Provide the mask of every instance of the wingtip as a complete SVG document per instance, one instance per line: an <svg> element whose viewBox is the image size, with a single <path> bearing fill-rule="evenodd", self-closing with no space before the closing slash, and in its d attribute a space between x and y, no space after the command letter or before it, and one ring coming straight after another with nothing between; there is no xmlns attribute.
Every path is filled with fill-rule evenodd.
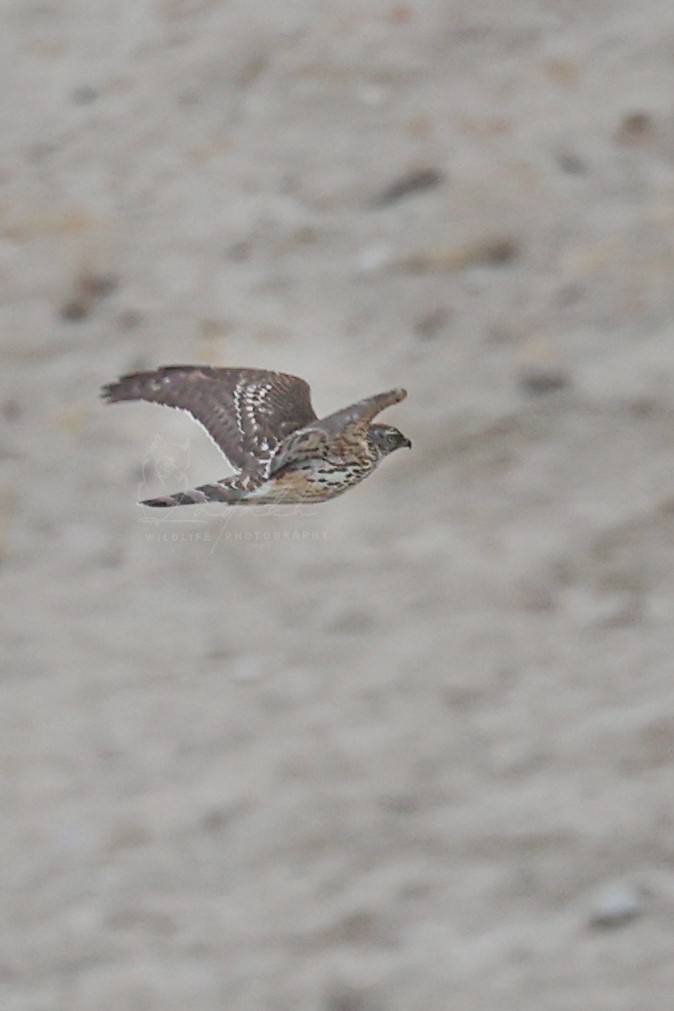
<svg viewBox="0 0 674 1011"><path fill-rule="evenodd" d="M398 403L407 397L407 390L403 388L396 388L383 395L389 401L389 405Z"/></svg>
<svg viewBox="0 0 674 1011"><path fill-rule="evenodd" d="M113 403L128 399L126 393L130 385L128 384L144 374L140 372L132 372L120 375L117 379L100 387L100 397L105 401L109 403Z"/></svg>
<svg viewBox="0 0 674 1011"><path fill-rule="evenodd" d="M117 380L110 383L106 384L100 388L100 398L106 403L116 403L127 399L123 392L123 388L124 381L129 377L123 376Z"/></svg>

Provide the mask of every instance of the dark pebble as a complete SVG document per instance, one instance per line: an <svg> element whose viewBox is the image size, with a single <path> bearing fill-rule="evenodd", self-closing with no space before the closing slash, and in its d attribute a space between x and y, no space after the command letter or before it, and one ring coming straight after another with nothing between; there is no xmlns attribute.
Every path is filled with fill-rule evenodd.
<svg viewBox="0 0 674 1011"><path fill-rule="evenodd" d="M562 369L552 367L542 368L528 368L518 377L518 385L521 391L529 395L543 395L561 390L568 387L571 381L569 375Z"/></svg>
<svg viewBox="0 0 674 1011"><path fill-rule="evenodd" d="M384 189L373 201L374 206L382 207L391 205L411 195L439 186L445 180L443 175L438 169L426 168L413 171L403 176Z"/></svg>
<svg viewBox="0 0 674 1011"><path fill-rule="evenodd" d="M431 340L437 337L446 327L449 321L450 315L448 311L441 306L430 311L416 322L415 329L418 336L423 340Z"/></svg>
<svg viewBox="0 0 674 1011"><path fill-rule="evenodd" d="M647 141L652 134L653 128L653 122L651 117L648 113L641 111L635 111L624 116L621 121L615 135L615 139L617 143L628 146L634 146L639 145Z"/></svg>
<svg viewBox="0 0 674 1011"><path fill-rule="evenodd" d="M82 298L74 298L64 304L59 311L59 315L62 320L70 322L77 322L85 319L90 313L91 308L89 301Z"/></svg>

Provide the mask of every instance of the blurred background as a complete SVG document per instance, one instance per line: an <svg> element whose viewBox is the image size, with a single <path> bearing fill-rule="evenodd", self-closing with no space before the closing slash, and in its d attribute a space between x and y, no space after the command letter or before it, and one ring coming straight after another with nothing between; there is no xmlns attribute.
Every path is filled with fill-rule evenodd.
<svg viewBox="0 0 674 1011"><path fill-rule="evenodd" d="M4 1011L417 1011L671 1010L674 990L674 393L674 7L669 0L454 0L236 3L214 0L7 0L0 5L2 379L0 785L0 1003ZM348 495L314 509L144 513L135 500L224 476L226 468L204 434L176 413L141 404L103 407L97 389L129 369L184 362L273 368L305 376L320 414L391 386L407 386L410 397L384 415L414 442Z"/></svg>

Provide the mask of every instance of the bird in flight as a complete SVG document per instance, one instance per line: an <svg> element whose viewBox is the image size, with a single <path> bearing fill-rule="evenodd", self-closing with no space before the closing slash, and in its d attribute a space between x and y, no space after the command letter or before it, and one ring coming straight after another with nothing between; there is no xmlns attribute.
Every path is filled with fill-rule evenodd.
<svg viewBox="0 0 674 1011"><path fill-rule="evenodd" d="M129 374L102 388L101 396L109 403L142 400L181 409L201 424L235 471L234 475L194 489L144 501L144 506L163 507L218 502L234 505L321 502L341 494L368 476L386 455L402 447L411 447L411 442L394 426L373 422L374 417L385 408L406 398L406 390L396 389L369 397L319 420L311 406L309 384L296 376L268 370L188 366L169 366Z"/></svg>

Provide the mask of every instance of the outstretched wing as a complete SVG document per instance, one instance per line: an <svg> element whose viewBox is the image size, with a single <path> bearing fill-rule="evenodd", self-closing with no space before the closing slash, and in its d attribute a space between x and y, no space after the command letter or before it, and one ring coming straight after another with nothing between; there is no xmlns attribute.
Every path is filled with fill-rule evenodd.
<svg viewBox="0 0 674 1011"><path fill-rule="evenodd" d="M131 373L102 388L102 396L109 402L140 400L157 403L185 411L204 427L232 466L251 475L267 476L270 464L279 446L291 433L315 420L316 416L311 405L309 386L303 379L287 374L263 370L238 368L216 368L205 366L167 366L144 372Z"/></svg>
<svg viewBox="0 0 674 1011"><path fill-rule="evenodd" d="M399 388L366 398L325 418L308 422L301 428L288 436L280 446L271 464L270 472L274 473L289 462L294 462L319 453L334 453L336 458L343 459L352 454L359 456L368 451L367 434L371 423L375 416L387 407L399 402L407 396L406 390Z"/></svg>

